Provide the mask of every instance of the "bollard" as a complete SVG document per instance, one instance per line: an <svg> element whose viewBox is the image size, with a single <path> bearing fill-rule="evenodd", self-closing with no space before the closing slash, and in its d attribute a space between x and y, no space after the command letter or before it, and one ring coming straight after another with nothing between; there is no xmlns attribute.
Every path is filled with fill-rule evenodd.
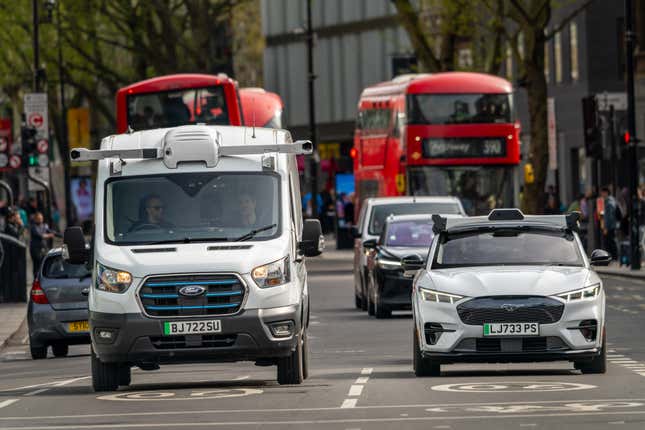
<svg viewBox="0 0 645 430"><path fill-rule="evenodd" d="M13 302L27 302L26 278L27 248L24 243L10 236L0 233L0 303Z"/></svg>

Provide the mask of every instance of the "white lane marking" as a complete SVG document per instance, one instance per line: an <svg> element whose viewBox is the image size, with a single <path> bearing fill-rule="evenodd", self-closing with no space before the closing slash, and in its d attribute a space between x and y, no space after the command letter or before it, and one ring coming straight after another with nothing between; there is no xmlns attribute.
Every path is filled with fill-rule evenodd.
<svg viewBox="0 0 645 430"><path fill-rule="evenodd" d="M53 386L58 387L60 387L71 384L78 381L88 379L91 377L89 376L83 376L85 377L80 377L62 381L54 383Z"/></svg>
<svg viewBox="0 0 645 430"><path fill-rule="evenodd" d="M373 368L363 368L361 372L362 375L369 375L373 372Z"/></svg>
<svg viewBox="0 0 645 430"><path fill-rule="evenodd" d="M25 394L22 396L26 397L33 396L39 394L40 394L49 390L49 388L43 388Z"/></svg>
<svg viewBox="0 0 645 430"><path fill-rule="evenodd" d="M340 408L342 409L347 408L355 408L357 403L357 399L353 398L355 399L345 399L342 404Z"/></svg>
<svg viewBox="0 0 645 430"><path fill-rule="evenodd" d="M618 354L608 354L607 357L607 359L615 358L620 357L625 357L624 355Z"/></svg>
<svg viewBox="0 0 645 430"><path fill-rule="evenodd" d="M4 390L0 390L0 392L7 392L27 390L34 388L45 387L49 386L52 387L59 387L67 385L76 382L80 380L89 379L91 376L83 376L85 377L74 378L60 381L56 381L56 380L38 384L36 384L9 389Z"/></svg>
<svg viewBox="0 0 645 430"><path fill-rule="evenodd" d="M637 363L638 361L626 358L622 359L608 359L610 362L618 364L628 364Z"/></svg>
<svg viewBox="0 0 645 430"><path fill-rule="evenodd" d="M625 421L614 421L612 422L608 422L608 424L613 425L621 425L625 424Z"/></svg>
<svg viewBox="0 0 645 430"><path fill-rule="evenodd" d="M366 384L368 382L369 378L370 377L360 377L356 379L355 384Z"/></svg>
<svg viewBox="0 0 645 430"><path fill-rule="evenodd" d="M0 403L0 409L1 409L15 403L19 401L19 399L8 399L1 402Z"/></svg>
<svg viewBox="0 0 645 430"><path fill-rule="evenodd" d="M433 428L438 429L449 429L452 427L449 425L436 425L438 426L433 426Z"/></svg>
<svg viewBox="0 0 645 430"><path fill-rule="evenodd" d="M350 388L348 395L354 397L359 396L362 394L363 388L365 386L361 385L352 385Z"/></svg>
<svg viewBox="0 0 645 430"><path fill-rule="evenodd" d="M538 425L535 423L522 423L521 422L520 427L535 427Z"/></svg>

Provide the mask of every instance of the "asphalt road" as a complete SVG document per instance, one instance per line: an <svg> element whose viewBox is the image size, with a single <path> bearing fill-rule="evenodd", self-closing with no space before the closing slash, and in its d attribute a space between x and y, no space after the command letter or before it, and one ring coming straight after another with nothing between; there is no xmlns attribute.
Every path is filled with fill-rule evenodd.
<svg viewBox="0 0 645 430"><path fill-rule="evenodd" d="M415 378L411 368L411 341L412 323L409 313L396 313L390 320L376 320L353 308L351 261L317 259L308 262L313 311L310 336L312 355L310 378L299 386L279 386L275 381L275 368L254 367L251 363L167 366L154 372L133 371L133 385L110 394L93 393L90 386L88 346L71 347L71 357L36 361L29 360L25 345L13 345L0 353L0 429L160 429L205 428L250 429L265 428L288 429L559 429L645 429L645 282L614 277L605 278L608 300L609 371L604 375L582 375L568 363L493 365L451 365L442 367L442 376L438 378Z"/></svg>

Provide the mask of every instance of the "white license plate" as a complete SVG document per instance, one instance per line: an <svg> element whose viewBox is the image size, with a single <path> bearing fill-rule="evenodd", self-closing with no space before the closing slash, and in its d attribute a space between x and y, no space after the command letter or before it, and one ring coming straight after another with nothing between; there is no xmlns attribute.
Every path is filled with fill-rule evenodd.
<svg viewBox="0 0 645 430"><path fill-rule="evenodd" d="M539 336L539 323L528 322L526 323L485 323L483 327L483 332L484 336Z"/></svg>
<svg viewBox="0 0 645 430"><path fill-rule="evenodd" d="M169 322L164 322L164 335L176 335L193 334L216 333L221 333L221 324L220 320L205 320L203 321L191 321Z"/></svg>

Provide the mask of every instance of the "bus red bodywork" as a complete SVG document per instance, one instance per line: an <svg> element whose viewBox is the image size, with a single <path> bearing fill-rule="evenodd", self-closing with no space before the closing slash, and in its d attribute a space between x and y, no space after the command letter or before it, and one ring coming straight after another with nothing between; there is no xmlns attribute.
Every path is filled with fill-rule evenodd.
<svg viewBox="0 0 645 430"><path fill-rule="evenodd" d="M516 167L520 161L519 138L520 127L513 117L512 85L502 78L484 74L460 72L406 75L366 88L362 93L358 106L359 116L354 139L354 171L358 201L371 196L421 195L458 195L469 213L486 213L492 207L513 204L517 190Z"/></svg>
<svg viewBox="0 0 645 430"><path fill-rule="evenodd" d="M245 124L252 126L272 128L282 128L282 119L283 103L279 95L275 93L267 91L261 88L248 87L250 88L240 88L239 93Z"/></svg>

